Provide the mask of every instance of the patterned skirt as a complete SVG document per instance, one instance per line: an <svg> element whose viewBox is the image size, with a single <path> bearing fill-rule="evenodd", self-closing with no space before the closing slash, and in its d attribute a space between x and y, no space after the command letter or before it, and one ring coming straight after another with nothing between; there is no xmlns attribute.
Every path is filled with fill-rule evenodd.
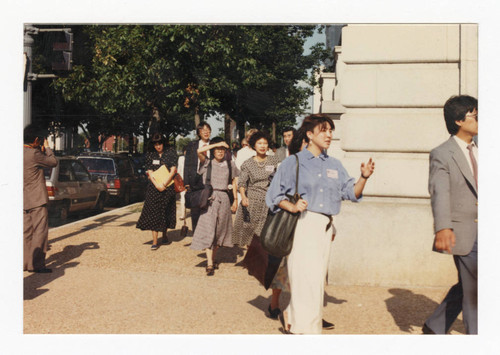
<svg viewBox="0 0 500 355"><path fill-rule="evenodd" d="M149 181L147 188L144 205L139 219L137 223L136 228L143 230L148 230L164 232L167 229L174 229L176 226L176 194L174 189L174 185L172 185L162 192L158 191L154 185Z"/></svg>
<svg viewBox="0 0 500 355"><path fill-rule="evenodd" d="M233 228L232 223L232 216L229 198L226 192L220 191L213 191L212 200L207 210L201 213L195 230L190 248L196 250L202 250L213 247L214 245L232 247L231 236Z"/></svg>

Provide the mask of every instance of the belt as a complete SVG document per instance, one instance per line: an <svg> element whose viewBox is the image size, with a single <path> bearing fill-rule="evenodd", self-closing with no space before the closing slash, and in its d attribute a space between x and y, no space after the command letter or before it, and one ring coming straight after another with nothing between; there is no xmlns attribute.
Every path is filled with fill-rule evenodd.
<svg viewBox="0 0 500 355"><path fill-rule="evenodd" d="M214 187L213 191L218 191L227 192L230 190L226 189L215 189Z"/></svg>
<svg viewBox="0 0 500 355"><path fill-rule="evenodd" d="M328 218L329 218L329 222L326 227L325 231L327 231L332 225L333 221L333 217L330 215L325 214L321 213L323 215Z"/></svg>

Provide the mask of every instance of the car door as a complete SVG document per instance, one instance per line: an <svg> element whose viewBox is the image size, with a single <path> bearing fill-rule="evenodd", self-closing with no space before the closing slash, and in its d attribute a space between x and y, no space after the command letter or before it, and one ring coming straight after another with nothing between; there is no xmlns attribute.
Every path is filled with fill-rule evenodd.
<svg viewBox="0 0 500 355"><path fill-rule="evenodd" d="M69 211L74 211L80 208L79 202L80 196L80 188L73 170L71 164L71 160L65 159L60 159L59 161L57 181L56 186L58 190L57 196L59 200L68 201L69 203Z"/></svg>
<svg viewBox="0 0 500 355"><path fill-rule="evenodd" d="M97 185L92 183L90 175L84 165L80 161L76 160L71 161L72 168L75 174L79 187L80 192L78 204L80 205L79 209L90 209L94 207L96 203L99 193Z"/></svg>
<svg viewBox="0 0 500 355"><path fill-rule="evenodd" d="M129 158L124 158L123 161L123 169L124 173L129 181L128 184L130 187L131 195L135 197L134 198L138 196L140 191L139 190L139 183L138 178L134 171L132 164Z"/></svg>

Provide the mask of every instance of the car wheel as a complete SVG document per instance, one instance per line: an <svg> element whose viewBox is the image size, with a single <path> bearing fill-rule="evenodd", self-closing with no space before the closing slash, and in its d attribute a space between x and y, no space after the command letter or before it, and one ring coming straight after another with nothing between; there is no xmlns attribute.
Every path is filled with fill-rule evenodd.
<svg viewBox="0 0 500 355"><path fill-rule="evenodd" d="M123 204L125 205L129 205L131 201L131 198L130 191L131 190L127 189L124 195L123 200Z"/></svg>
<svg viewBox="0 0 500 355"><path fill-rule="evenodd" d="M69 206L66 204L62 204L58 211L58 215L59 221L63 222L67 220L69 212Z"/></svg>
<svg viewBox="0 0 500 355"><path fill-rule="evenodd" d="M104 195L100 195L97 202L96 201L95 211L101 213L104 209Z"/></svg>

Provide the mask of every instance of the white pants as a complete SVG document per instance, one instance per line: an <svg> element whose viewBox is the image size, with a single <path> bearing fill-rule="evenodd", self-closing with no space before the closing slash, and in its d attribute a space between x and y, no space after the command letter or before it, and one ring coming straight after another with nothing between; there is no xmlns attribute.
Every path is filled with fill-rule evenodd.
<svg viewBox="0 0 500 355"><path fill-rule="evenodd" d="M291 295L290 302L286 310L288 317L288 321L291 325L290 332L297 334L321 334L325 279L327 271L332 234L332 227L325 231L329 218L321 214L308 211L304 211L300 217L296 227L292 251L288 257L287 263Z"/></svg>

